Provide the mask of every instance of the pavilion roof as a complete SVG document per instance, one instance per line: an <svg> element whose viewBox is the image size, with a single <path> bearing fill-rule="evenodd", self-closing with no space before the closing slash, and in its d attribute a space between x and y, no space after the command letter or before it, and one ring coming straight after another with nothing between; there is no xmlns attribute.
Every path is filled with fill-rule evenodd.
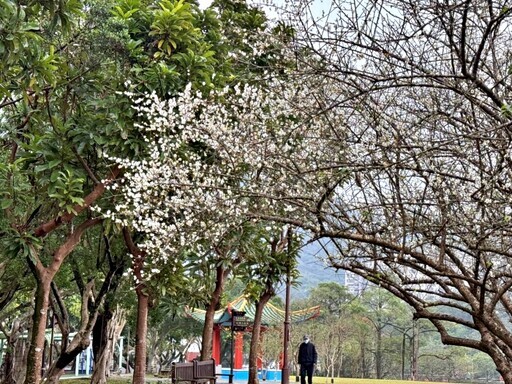
<svg viewBox="0 0 512 384"><path fill-rule="evenodd" d="M255 312L255 304L248 301L245 296L241 296L226 305L228 306L215 312L214 319L214 323L223 326L231 326L231 311L233 310L246 312L245 317L249 320L253 321ZM270 326L277 325L283 322L285 318L285 311L268 302L263 310L262 323L263 325ZM306 309L293 311L290 312L290 323L298 323L317 317L320 313L320 306L315 306ZM201 309L193 308L188 308L187 313L189 316L200 322L204 323L206 311Z"/></svg>

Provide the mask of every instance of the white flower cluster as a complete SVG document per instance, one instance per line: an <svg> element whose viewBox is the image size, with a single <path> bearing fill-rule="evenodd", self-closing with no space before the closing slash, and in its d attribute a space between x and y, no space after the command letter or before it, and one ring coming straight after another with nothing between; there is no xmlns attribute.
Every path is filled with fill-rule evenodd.
<svg viewBox="0 0 512 384"><path fill-rule="evenodd" d="M141 247L156 259L166 263L184 248L200 248L205 244L217 243L233 228L245 221L259 216L294 215L305 217L311 214L309 207L303 207L301 200L318 201L322 191L314 186L323 181L327 184L342 160L343 154L339 150L339 143L329 140L328 114L320 116L313 115L317 107L310 87L295 85L291 82L274 81L266 84L266 88L243 86L228 88L205 95L193 92L189 86L178 97L168 100L160 100L153 94L134 99L134 107L143 121L138 126L147 142L147 152L142 160L113 159L124 171L123 184L118 186L124 199L109 216L145 235Z"/></svg>

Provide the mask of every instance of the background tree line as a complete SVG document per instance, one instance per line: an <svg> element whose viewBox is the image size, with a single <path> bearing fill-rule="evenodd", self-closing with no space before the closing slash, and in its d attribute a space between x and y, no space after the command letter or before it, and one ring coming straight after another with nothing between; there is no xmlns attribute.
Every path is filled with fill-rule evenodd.
<svg viewBox="0 0 512 384"><path fill-rule="evenodd" d="M338 284L326 282L312 288L304 302L294 302L294 306L321 305L321 317L294 326L292 338L295 352L303 334L309 334L317 348L319 356L318 374L327 377L348 377L401 379L468 382L499 380L499 376L491 359L481 353L468 350L463 348L444 346L439 342L439 336L428 322L421 320L414 320L411 309L384 289L371 285L359 294L351 294L346 287ZM465 330L459 327L455 332L463 336Z"/></svg>

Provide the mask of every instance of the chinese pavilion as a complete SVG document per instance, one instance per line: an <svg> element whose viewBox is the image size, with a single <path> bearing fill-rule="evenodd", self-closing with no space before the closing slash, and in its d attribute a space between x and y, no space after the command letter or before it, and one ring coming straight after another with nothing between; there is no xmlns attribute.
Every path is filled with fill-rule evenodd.
<svg viewBox="0 0 512 384"><path fill-rule="evenodd" d="M245 312L244 321L249 324L247 331L251 332L251 325L254 321L255 305L249 302L245 296L240 296L231 302L225 307L215 312L212 349L212 356L217 362L221 362L221 331L224 329L230 330L233 323L233 312ZM285 311L268 302L264 309L262 317L262 327L265 328L283 323L285 319ZM297 323L311 319L318 316L320 312L320 306L315 306L304 310L290 311L290 323ZM234 351L232 364L234 369L241 369L243 364L243 332L236 332L234 340ZM193 308L188 311L188 315L198 321L204 323L206 311L201 309Z"/></svg>

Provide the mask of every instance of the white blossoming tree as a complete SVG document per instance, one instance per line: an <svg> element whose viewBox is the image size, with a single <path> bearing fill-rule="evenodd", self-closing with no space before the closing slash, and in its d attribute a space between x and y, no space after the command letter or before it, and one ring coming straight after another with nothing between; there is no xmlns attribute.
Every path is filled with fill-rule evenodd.
<svg viewBox="0 0 512 384"><path fill-rule="evenodd" d="M303 191L309 191L313 201L322 199L323 190L310 191L320 180L328 185L333 177L331 164L341 162L345 154L336 147L339 143L333 141L331 146L321 139L334 121L323 115L311 115L315 103L297 104L312 98L307 88L291 87L283 82L275 81L268 84L268 90L252 86L214 91L207 95L193 92L189 87L178 97L162 101L154 95L134 99L136 109L145 120L138 126L148 142L149 154L142 160L112 159L125 171L121 191L125 199L116 206L116 212L108 212L121 224L129 225L146 237L137 245L158 262L170 263L184 246L196 246L200 250L205 241L217 244L231 228L236 228L249 218L265 217L273 212L276 216L288 214L300 217L310 214L299 205L290 203L289 198L280 202L279 197L295 193L298 199L303 199Z"/></svg>
<svg viewBox="0 0 512 384"><path fill-rule="evenodd" d="M194 303L207 304L207 324L213 320L213 312L221 298L224 282L241 259L240 250L230 245L243 229L240 225L244 220L237 219L227 227L216 224L225 217L213 204L209 210L199 209L194 200L184 195L189 192L176 187L176 180L187 183L188 175L202 174L202 161L205 165L212 164L208 154L207 143L185 137L180 139L169 127L161 123L174 116L180 119L172 129L181 130L180 126L194 118L186 114L195 112L193 108L181 116L177 116L171 105L169 110L161 110L161 116L151 122L152 117L139 127L144 135L146 142L137 157L140 161L116 160L127 174L123 180L138 179L136 186L132 188L125 184L121 194L126 200L110 211L104 210L107 217L112 216L123 228L124 237L132 256L133 268L139 305L134 381L143 383L145 370L145 355L144 336L147 324L148 307L157 286L177 292ZM214 2L201 18L200 32L216 51L216 56L210 50L200 59L189 49L187 53L169 54L171 59L185 67L189 66L196 71L194 76L187 70L179 80L190 79L189 89L212 89L228 82L250 82L270 69L279 69L289 65L286 46L288 32L284 29L267 27L264 12L241 1L230 1ZM204 326L202 358L210 357L211 352L211 327ZM184 166L177 168L173 162L156 165L155 160L172 154L174 162L184 162ZM208 183L215 186L224 184L224 178L219 178L199 187L193 199L201 197L201 188L208 188ZM155 92L166 99L175 93ZM209 269L206 273L202 267L209 262ZM141 91L140 83L136 83L135 90ZM181 89L179 81L172 90ZM142 112L139 117L144 120L147 116ZM198 167L194 172L189 166ZM209 202L201 201L201 206ZM191 255L197 258L191 261Z"/></svg>
<svg viewBox="0 0 512 384"><path fill-rule="evenodd" d="M105 213L124 226L131 228L140 235L140 242L131 246L137 260L144 260L144 270L160 270L162 265L181 265L183 250L206 255L212 250L219 249L229 236L244 226L247 221L264 219L271 214L293 214L302 215L300 206L278 200L293 184L297 196L302 196L302 191L310 189L314 180L309 177L322 169L327 169L323 178L328 185L331 175L324 161L329 163L343 154L329 151L329 147L319 141L327 124L325 116L314 116L309 113L317 107L308 87L300 87L290 78L285 81L271 81L265 89L253 86L227 88L202 95L189 87L176 98L161 100L153 94L141 97L133 95L135 107L142 119L138 127L147 142L148 153L142 160L112 159L124 172L123 181L119 188L123 198L114 211ZM139 284L144 284L152 278L135 272ZM261 199L262 194L275 199ZM286 171L292 169L300 174Z"/></svg>

